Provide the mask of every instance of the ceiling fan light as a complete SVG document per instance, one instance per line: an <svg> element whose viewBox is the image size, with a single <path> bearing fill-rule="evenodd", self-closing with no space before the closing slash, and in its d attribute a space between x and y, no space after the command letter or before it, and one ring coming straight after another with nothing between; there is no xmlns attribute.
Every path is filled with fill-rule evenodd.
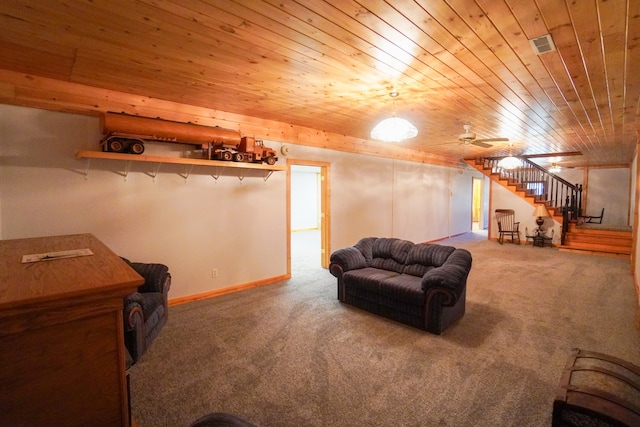
<svg viewBox="0 0 640 427"><path fill-rule="evenodd" d="M371 132L371 139L380 140L386 142L398 142L415 137L418 133L418 129L408 121L394 116L383 120L374 127Z"/></svg>
<svg viewBox="0 0 640 427"><path fill-rule="evenodd" d="M498 162L498 166L501 168L509 170L514 169L520 166L520 160L517 158L513 156L509 155Z"/></svg>

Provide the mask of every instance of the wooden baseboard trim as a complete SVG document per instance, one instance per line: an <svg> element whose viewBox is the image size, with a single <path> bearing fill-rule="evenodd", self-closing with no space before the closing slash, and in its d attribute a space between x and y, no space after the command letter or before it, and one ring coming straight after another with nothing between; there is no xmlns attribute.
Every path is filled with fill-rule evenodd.
<svg viewBox="0 0 640 427"><path fill-rule="evenodd" d="M469 233L467 232L464 232L456 234L449 236L427 241L421 243L434 243L445 240L463 235Z"/></svg>
<svg viewBox="0 0 640 427"><path fill-rule="evenodd" d="M292 278L290 274L286 274L284 275L278 276L262 280L247 283L223 288L207 292L171 299L167 302L169 306L174 306L182 304L215 297L227 294L241 291L260 286L271 284Z"/></svg>

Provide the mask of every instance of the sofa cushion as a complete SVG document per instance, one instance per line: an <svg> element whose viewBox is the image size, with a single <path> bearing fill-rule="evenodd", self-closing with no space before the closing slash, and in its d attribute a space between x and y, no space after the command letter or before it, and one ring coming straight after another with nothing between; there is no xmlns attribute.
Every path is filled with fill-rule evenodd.
<svg viewBox="0 0 640 427"><path fill-rule="evenodd" d="M412 305L423 306L425 302L425 294L422 288L422 281L420 277L408 274L402 274L382 279L379 285L380 293L392 299L409 303Z"/></svg>
<svg viewBox="0 0 640 427"><path fill-rule="evenodd" d="M422 243L414 245L407 256L403 273L419 277L423 277L425 273L433 268L442 266L455 249L454 247L435 244Z"/></svg>
<svg viewBox="0 0 640 427"><path fill-rule="evenodd" d="M359 240L359 241L353 246L359 250L368 262L372 259L372 251L373 245L377 238L375 237L366 237Z"/></svg>
<svg viewBox="0 0 640 427"><path fill-rule="evenodd" d="M141 304L144 315L145 321L149 320L152 315L158 315L156 312L163 316L164 314L163 295L158 292L148 292L144 293L140 293L142 300Z"/></svg>
<svg viewBox="0 0 640 427"><path fill-rule="evenodd" d="M404 265L408 254L414 245L412 242L395 238L379 238L374 241L372 249L372 258L369 264L371 267L402 273L404 269Z"/></svg>
<svg viewBox="0 0 640 427"><path fill-rule="evenodd" d="M391 277L399 275L396 272L387 270L370 267L348 271L344 273L343 280L349 283L349 286L358 289L365 290L369 292L379 293L380 291L379 287L382 280Z"/></svg>

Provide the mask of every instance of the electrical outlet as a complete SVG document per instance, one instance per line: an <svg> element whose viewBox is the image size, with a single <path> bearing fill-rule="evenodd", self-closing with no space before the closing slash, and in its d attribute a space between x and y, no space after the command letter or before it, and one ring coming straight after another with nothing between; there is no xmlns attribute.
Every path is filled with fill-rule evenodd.
<svg viewBox="0 0 640 427"><path fill-rule="evenodd" d="M211 277L213 278L217 278L218 276L218 270L216 269L212 269L211 273Z"/></svg>

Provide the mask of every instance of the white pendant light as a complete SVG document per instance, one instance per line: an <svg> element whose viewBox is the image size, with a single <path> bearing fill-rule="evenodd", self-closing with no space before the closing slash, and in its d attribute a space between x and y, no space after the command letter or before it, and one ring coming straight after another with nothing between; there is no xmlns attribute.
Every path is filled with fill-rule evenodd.
<svg viewBox="0 0 640 427"><path fill-rule="evenodd" d="M504 169L508 169L509 170L514 169L520 166L520 160L517 158L513 156L509 155L498 162L498 166Z"/></svg>
<svg viewBox="0 0 640 427"><path fill-rule="evenodd" d="M393 112L392 117L383 120L376 125L371 132L371 139L380 140L384 142L398 142L415 137L418 133L418 129L405 119L399 118L395 116L395 99L398 95L398 92L394 91L389 94L393 100Z"/></svg>
<svg viewBox="0 0 640 427"><path fill-rule="evenodd" d="M521 163L519 159L511 154L511 149L512 145L510 142L509 147L509 156L505 157L498 162L498 165L500 168L509 170L518 168L519 167Z"/></svg>

